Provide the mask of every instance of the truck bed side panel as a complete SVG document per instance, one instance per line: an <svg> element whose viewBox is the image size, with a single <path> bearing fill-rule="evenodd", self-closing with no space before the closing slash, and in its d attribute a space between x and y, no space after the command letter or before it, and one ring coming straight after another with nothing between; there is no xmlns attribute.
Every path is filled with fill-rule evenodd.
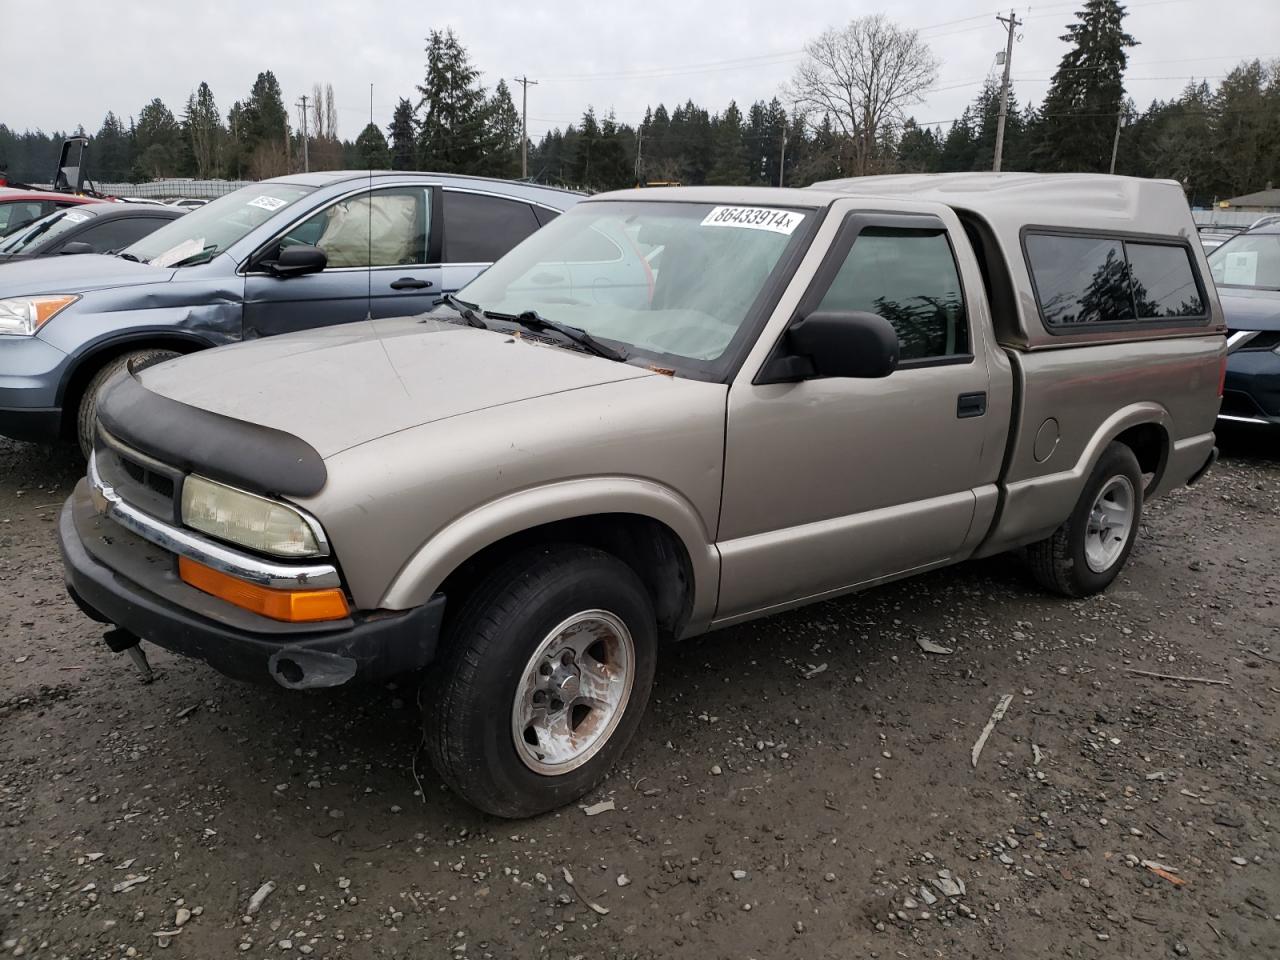
<svg viewBox="0 0 1280 960"><path fill-rule="evenodd" d="M1224 338L1215 335L1126 343L1112 343L1028 352L1009 351L1020 389L1022 403L1004 480L1004 502L995 526L977 555L988 555L1045 537L1066 520L1080 495L1081 488L1106 444L1129 428L1142 424L1155 424L1161 431L1166 453L1156 467L1146 494L1149 499L1186 483L1204 463L1212 449L1220 366L1226 350Z"/></svg>

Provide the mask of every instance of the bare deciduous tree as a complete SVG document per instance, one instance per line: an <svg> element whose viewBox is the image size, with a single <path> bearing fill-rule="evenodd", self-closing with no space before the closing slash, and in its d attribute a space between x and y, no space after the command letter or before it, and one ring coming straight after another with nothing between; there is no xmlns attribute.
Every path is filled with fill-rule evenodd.
<svg viewBox="0 0 1280 960"><path fill-rule="evenodd" d="M812 119L827 116L850 146L852 173L859 176L874 172L880 145L893 138L903 119L904 108L920 102L937 77L939 61L914 30L899 27L879 14L855 19L843 28L831 28L805 46L805 56L790 84L789 95L799 110Z"/></svg>

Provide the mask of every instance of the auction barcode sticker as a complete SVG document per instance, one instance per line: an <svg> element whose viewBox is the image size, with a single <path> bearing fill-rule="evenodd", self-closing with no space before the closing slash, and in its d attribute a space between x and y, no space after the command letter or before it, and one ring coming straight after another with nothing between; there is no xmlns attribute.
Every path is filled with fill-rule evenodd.
<svg viewBox="0 0 1280 960"><path fill-rule="evenodd" d="M731 227L766 230L787 235L791 235L803 220L806 215L792 211L768 208L733 206L717 206L710 211L701 223L702 226Z"/></svg>
<svg viewBox="0 0 1280 960"><path fill-rule="evenodd" d="M247 202L247 205L258 207L273 212L288 204L287 201L279 198L267 196L259 196L254 199Z"/></svg>

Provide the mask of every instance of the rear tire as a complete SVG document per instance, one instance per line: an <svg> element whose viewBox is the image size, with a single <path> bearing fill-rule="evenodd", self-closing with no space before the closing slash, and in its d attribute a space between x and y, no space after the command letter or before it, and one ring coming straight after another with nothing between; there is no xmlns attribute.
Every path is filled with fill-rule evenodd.
<svg viewBox="0 0 1280 960"><path fill-rule="evenodd" d="M1128 446L1114 442L1107 446L1085 485L1080 498L1068 520L1050 537L1026 547L1025 556L1033 577L1046 589L1065 596L1079 598L1102 591L1112 583L1126 562L1136 539L1141 517L1143 494L1143 477L1137 458Z"/></svg>
<svg viewBox="0 0 1280 960"><path fill-rule="evenodd" d="M126 369L136 371L181 355L174 351L163 349L148 349L129 352L113 358L97 371L87 385L79 403L76 425L77 440L83 456L87 460L93 448L96 426L98 402L105 386L114 376Z"/></svg>
<svg viewBox="0 0 1280 960"><path fill-rule="evenodd" d="M657 651L656 619L648 593L636 573L618 558L595 548L555 544L521 552L495 569L472 591L446 633L441 659L431 668L436 678L424 689L424 728L426 745L435 770L452 789L481 811L507 818L523 818L549 811L580 798L597 784L620 757L637 729L651 690Z"/></svg>

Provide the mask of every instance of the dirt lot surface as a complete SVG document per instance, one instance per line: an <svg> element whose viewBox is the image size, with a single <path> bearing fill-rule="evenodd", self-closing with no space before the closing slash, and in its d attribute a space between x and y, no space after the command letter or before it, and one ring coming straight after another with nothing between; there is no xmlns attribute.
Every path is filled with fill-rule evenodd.
<svg viewBox="0 0 1280 960"><path fill-rule="evenodd" d="M1273 957L1280 948L1280 456L1247 444L1200 485L1152 505L1130 566L1106 595L1077 603L1045 598L1007 557L968 565L713 635L670 649L660 662L654 703L624 764L588 801L612 800L613 809L590 816L579 806L523 823L488 819L455 800L414 757L419 739L413 686L307 694L239 684L156 650L157 682L146 687L64 595L54 533L57 512L80 468L70 457L0 440L0 957L97 958L142 957L652 958ZM973 768L970 751L1003 696L1011 701ZM1214 685L1149 678L1128 668L1217 681ZM256 911L249 902L265 883L275 886ZM926 654L922 639L954 651Z"/></svg>

